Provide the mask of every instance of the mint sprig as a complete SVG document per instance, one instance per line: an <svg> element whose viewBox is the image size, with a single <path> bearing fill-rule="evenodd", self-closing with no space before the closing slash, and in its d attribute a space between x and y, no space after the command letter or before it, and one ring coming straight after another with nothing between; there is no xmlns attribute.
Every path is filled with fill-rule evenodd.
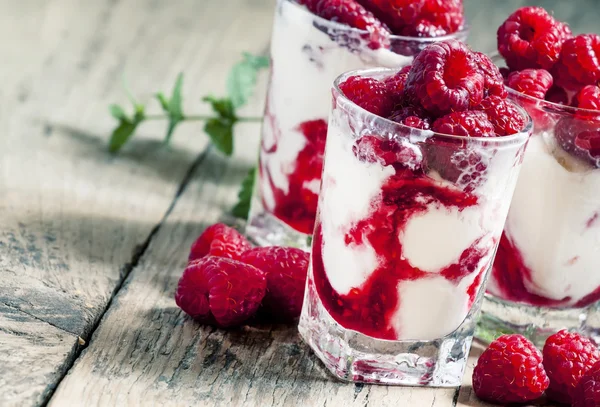
<svg viewBox="0 0 600 407"><path fill-rule="evenodd" d="M167 127L164 142L169 143L177 127L185 121L205 121L204 129L214 146L225 155L230 156L233 152L233 132L235 124L239 122L249 121L253 122L260 121L261 117L242 117L237 115L237 109L247 103L255 89L259 71L269 66L269 58L262 56L255 56L245 52L241 61L234 65L228 75L226 84L228 95L223 98L217 98L213 96L206 96L201 99L211 105L214 115L184 115L182 91L184 77L182 72L177 77L169 98L162 92L155 93L155 98L164 113L163 115L152 115L146 114L146 106L137 102L129 90L125 89L134 107L134 111L130 116L122 106L115 104L109 105L109 112L118 122L111 134L109 145L109 151L113 153L117 152L131 139L139 125L148 120L167 120Z"/></svg>
<svg viewBox="0 0 600 407"><path fill-rule="evenodd" d="M242 182L238 196L238 201L232 209L231 211L232 215L239 218L246 219L248 215L250 209L251 199L255 181L256 173L256 168L252 168Z"/></svg>

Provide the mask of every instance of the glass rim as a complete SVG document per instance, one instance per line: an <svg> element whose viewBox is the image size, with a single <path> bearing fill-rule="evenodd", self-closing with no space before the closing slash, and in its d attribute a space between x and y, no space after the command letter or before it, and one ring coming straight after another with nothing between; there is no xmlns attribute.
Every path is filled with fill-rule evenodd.
<svg viewBox="0 0 600 407"><path fill-rule="evenodd" d="M575 115L575 114L579 113L586 116L600 116L600 110L586 109L557 103L525 94L514 89L504 84L505 89L512 95L538 104L542 107L546 107L550 108L552 112L558 113L563 112ZM496 61L500 60L504 61L504 59L497 50L488 55L497 66Z"/></svg>
<svg viewBox="0 0 600 407"><path fill-rule="evenodd" d="M408 126L377 115L366 110L359 106L344 95L344 94L338 86L351 76L363 76L372 77L377 74L383 74L387 73L392 74L397 73L401 68L395 68L379 68L361 69L344 72L335 79L333 84L333 88L347 105L359 110L379 121L383 122L391 128L395 128L400 129L399 133L409 133L413 134L418 133L426 134L428 139L433 136L454 141L467 141L499 145L516 143L523 139L527 140L532 133L534 124L532 118L523 107L515 103L516 107L526 120L525 126L518 132L510 135L493 137L479 137L452 135L442 133L438 133L431 130L424 130Z"/></svg>
<svg viewBox="0 0 600 407"><path fill-rule="evenodd" d="M465 20L461 29L453 33L442 36L434 37L427 37L405 36L393 34L390 34L389 38L393 41L412 41L422 43L431 43L444 41L457 38L462 35L468 35L470 31L470 27L466 20ZM293 6L298 8L315 18L320 23L331 26L337 29L362 34L368 34L368 31L349 26L338 22L326 19L311 12L303 6L298 3L297 0L281 0L293 4Z"/></svg>

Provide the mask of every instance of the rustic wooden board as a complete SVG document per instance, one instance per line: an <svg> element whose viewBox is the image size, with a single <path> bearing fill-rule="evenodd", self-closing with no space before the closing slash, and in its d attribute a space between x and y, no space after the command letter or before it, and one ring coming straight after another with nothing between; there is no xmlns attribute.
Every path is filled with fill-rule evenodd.
<svg viewBox="0 0 600 407"><path fill-rule="evenodd" d="M199 123L184 124L177 130L171 148L162 147L166 122L145 123L131 144L116 158L107 153L106 144L114 122L106 110L110 102L128 103L120 82L125 71L130 86L142 101L148 101L158 89L169 93L178 72L185 71L184 100L187 111L208 114L209 108L199 100L207 93L224 94L227 71L245 52L264 53L270 29L271 1L232 0L223 8L217 2L134 0L81 2L77 0L24 0L16 2L2 1L0 54L4 56L0 71L3 83L0 95L0 303L1 353L23 353L23 361L38 361L44 368L20 371L13 362L0 366L0 404L33 405L42 403L48 389L56 385L80 348L71 350L78 335L86 341L114 293L137 260L154 229L162 222L181 186L208 143ZM25 340L30 335L36 338L46 332L62 337L65 351L57 341ZM14 313L26 322L16 331L13 317ZM250 31L246 30L247 18L260 26ZM156 102L148 113L160 113ZM49 351L56 348L54 359L46 358ZM41 321L42 329L26 321ZM236 19L231 16L235 9L241 13ZM15 382L22 387L8 388ZM254 116L260 111L249 109Z"/></svg>
<svg viewBox="0 0 600 407"><path fill-rule="evenodd" d="M373 386L359 386L338 382L326 373L320 363L300 340L295 327L262 326L226 331L201 326L188 318L176 307L173 297L177 282L185 265L189 246L206 225L216 222L235 200L237 186L255 157L259 125L241 127L236 139L241 143L239 159L226 162L216 154L209 154L195 172L194 177L161 227L140 263L132 272L96 331L89 346L60 385L51 402L51 406L61 406L80 400L88 406L122 404L143 405L151 401L157 404L184 405L244 405L271 406L316 405L446 406L452 401L455 389L392 388Z"/></svg>
<svg viewBox="0 0 600 407"><path fill-rule="evenodd" d="M74 355L78 341L76 336L30 316L16 309L0 304L0 387L2 391L0 395L0 405L5 407L14 406L22 406L25 399L28 404L41 404L68 368L70 360ZM32 383L32 378L36 379L37 383Z"/></svg>
<svg viewBox="0 0 600 407"><path fill-rule="evenodd" d="M198 125L186 125L177 131L172 149L160 148L165 123L145 124L134 141L117 159L105 153L104 144L114 123L105 112L109 102L127 102L120 89L121 73L125 70L130 85L146 102L155 90L169 91L176 73L186 71L185 95L189 110L207 112L198 99L207 92L222 93L224 76L241 51L259 52L266 49L274 0L181 1L153 0L111 0L91 2L72 0L0 0L0 51L4 58L0 68L0 209L0 405L42 405L78 353L78 337L88 338L114 293L119 292L89 348L60 387L52 405L85 404L187 404L254 403L267 405L320 404L483 406L470 393L469 372L459 394L450 389L412 389L346 385L331 380L291 328L263 326L228 332L201 327L184 317L171 300L189 242L209 223L218 219L234 200L237 184L252 161L257 125L241 128L238 136L251 138L240 144L243 154L223 169L223 160L214 153L197 158L206 145ZM494 29L509 12L529 1L465 0L472 27L471 44L486 52L494 48ZM540 0L532 2L554 10L558 17L569 20L575 32L597 31L598 8L594 0L569 1ZM194 180L168 216L174 197L195 163ZM119 291L120 285L157 227L150 249ZM247 108L248 113L260 114L260 100Z"/></svg>

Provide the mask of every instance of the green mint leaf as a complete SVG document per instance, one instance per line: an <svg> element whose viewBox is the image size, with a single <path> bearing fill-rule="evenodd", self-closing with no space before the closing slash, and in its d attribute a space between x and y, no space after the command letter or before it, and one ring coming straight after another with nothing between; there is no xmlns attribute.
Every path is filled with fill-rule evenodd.
<svg viewBox="0 0 600 407"><path fill-rule="evenodd" d="M177 77L172 93L171 97L168 103L167 110L169 117L169 122L165 139L165 143L169 143L170 140L177 125L183 120L182 97L181 91L183 82L183 73L180 73Z"/></svg>
<svg viewBox="0 0 600 407"><path fill-rule="evenodd" d="M233 207L231 212L235 217L243 219L247 219L250 208L252 194L255 180L256 168L252 168L244 179L241 184L240 190L238 194L238 201L234 207Z"/></svg>
<svg viewBox="0 0 600 407"><path fill-rule="evenodd" d="M213 110L222 118L228 119L232 121L237 121L237 117L235 114L235 108L231 100L227 98L221 98L219 99L212 96L205 96L202 100L206 102L211 104Z"/></svg>
<svg viewBox="0 0 600 407"><path fill-rule="evenodd" d="M130 138L133 134L139 122L131 122L127 120L122 120L119 125L119 126L115 128L111 135L109 146L109 150L111 153L115 153L119 151L123 146Z"/></svg>
<svg viewBox="0 0 600 407"><path fill-rule="evenodd" d="M233 121L222 118L212 118L205 123L204 130L209 136L213 144L220 151L229 157L233 152Z"/></svg>
<svg viewBox="0 0 600 407"><path fill-rule="evenodd" d="M168 106L168 111L171 117L181 120L183 116L182 103L182 96L181 92L183 81L183 73L180 73L177 77Z"/></svg>
<svg viewBox="0 0 600 407"><path fill-rule="evenodd" d="M163 110L168 113L169 111L169 101L166 97L162 92L160 92L155 95L156 98L159 102Z"/></svg>
<svg viewBox="0 0 600 407"><path fill-rule="evenodd" d="M115 104L110 104L109 107L110 114L116 119L120 121L123 121L128 120L127 116L123 108L119 105Z"/></svg>
<svg viewBox="0 0 600 407"><path fill-rule="evenodd" d="M244 52L242 61L233 66L228 76L226 85L228 93L234 107L237 108L247 103L248 100L253 94L257 80L258 71L269 66L269 58L264 56L255 56Z"/></svg>

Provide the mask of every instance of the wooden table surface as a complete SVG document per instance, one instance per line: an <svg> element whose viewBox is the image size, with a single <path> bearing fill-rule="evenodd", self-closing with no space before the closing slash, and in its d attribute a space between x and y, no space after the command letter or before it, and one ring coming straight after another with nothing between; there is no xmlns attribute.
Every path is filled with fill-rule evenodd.
<svg viewBox="0 0 600 407"><path fill-rule="evenodd" d="M469 370L461 388L432 389L353 385L334 380L298 337L295 327L263 326L227 331L202 326L186 317L175 305L173 294L191 242L208 225L221 219L236 199L238 185L256 158L259 124L240 124L235 131L235 159L226 159L209 147L198 123L183 124L176 132L171 148L161 146L165 123L146 123L118 157L107 154L106 143L114 122L106 112L109 102L127 102L120 85L123 72L140 100L149 101L156 90L169 91L178 72L185 72L184 98L186 111L208 112L199 99L208 93L223 94L226 73L242 52L267 53L275 0L46 0L0 0L0 164L0 406L190 405L322 406L482 406L471 394ZM479 50L490 51L495 43L494 27L523 1L465 0L473 34L470 43ZM599 14L597 1L547 1L535 2L554 9L557 16L571 22L576 32L596 31ZM248 115L261 115L266 78L263 74L257 95L244 110ZM474 347L469 365L470 370L481 348Z"/></svg>

